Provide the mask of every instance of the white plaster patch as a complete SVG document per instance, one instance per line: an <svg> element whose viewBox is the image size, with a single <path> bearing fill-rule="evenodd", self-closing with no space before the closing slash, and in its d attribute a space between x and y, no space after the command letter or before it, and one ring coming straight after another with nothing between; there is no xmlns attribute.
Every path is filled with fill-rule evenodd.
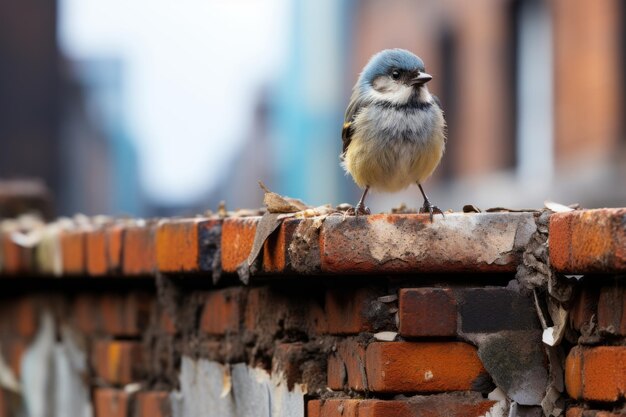
<svg viewBox="0 0 626 417"><path fill-rule="evenodd" d="M289 392L286 380L282 374L275 374L271 375L262 369L249 367L244 363L232 365L229 372L224 372L225 366L216 362L201 359L196 361L188 357L182 357L180 383L180 392L171 393L173 417L202 417L206 416L235 417L304 417L304 396L305 392L301 386L296 384L293 390ZM224 387L230 385L228 392L224 396Z"/></svg>

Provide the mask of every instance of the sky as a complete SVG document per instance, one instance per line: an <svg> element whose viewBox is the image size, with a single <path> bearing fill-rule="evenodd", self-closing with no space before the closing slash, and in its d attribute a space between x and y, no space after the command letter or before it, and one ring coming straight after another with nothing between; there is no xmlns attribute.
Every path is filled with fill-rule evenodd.
<svg viewBox="0 0 626 417"><path fill-rule="evenodd" d="M290 0L181 0L176 2L161 0L61 0L59 14L59 43L64 54L72 60L120 59L124 68L123 94L129 132L139 153L140 182L148 197L157 203L182 204L192 202L209 191L220 179L220 173L228 166L240 147L251 121L255 98L262 87L279 79L285 62L289 26Z"/></svg>

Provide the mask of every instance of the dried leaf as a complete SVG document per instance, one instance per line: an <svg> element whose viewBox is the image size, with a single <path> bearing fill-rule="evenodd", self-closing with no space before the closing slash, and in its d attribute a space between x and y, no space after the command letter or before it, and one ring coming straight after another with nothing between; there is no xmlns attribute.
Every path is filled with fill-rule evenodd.
<svg viewBox="0 0 626 417"><path fill-rule="evenodd" d="M264 203L270 213L293 213L309 209L310 207L300 200L282 196L269 190L260 180L259 185L265 193L264 198Z"/></svg>

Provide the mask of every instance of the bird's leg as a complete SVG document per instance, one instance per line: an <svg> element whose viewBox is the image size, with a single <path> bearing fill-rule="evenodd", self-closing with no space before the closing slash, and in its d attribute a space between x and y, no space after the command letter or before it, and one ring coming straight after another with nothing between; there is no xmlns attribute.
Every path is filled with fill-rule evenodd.
<svg viewBox="0 0 626 417"><path fill-rule="evenodd" d="M355 216L364 215L368 215L371 213L369 208L365 206L364 201L370 187L366 186L362 195L360 199L355 208Z"/></svg>
<svg viewBox="0 0 626 417"><path fill-rule="evenodd" d="M432 224L434 215L435 214L440 214L444 217L445 217L444 213L436 206L432 204L426 195L421 185L422 184L417 184L424 199L424 203L422 207L420 209L420 213L424 213L428 212L430 215L430 220Z"/></svg>

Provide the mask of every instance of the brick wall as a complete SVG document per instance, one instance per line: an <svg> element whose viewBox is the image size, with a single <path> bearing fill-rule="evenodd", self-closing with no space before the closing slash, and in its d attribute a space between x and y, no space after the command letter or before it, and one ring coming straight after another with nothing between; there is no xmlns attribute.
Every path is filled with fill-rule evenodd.
<svg viewBox="0 0 626 417"><path fill-rule="evenodd" d="M361 217L292 218L284 221L263 245L261 254L247 263L257 233L268 226L262 217L197 218L152 220L81 218L46 224L17 218L0 223L0 416L256 416L360 417L473 416L625 416L626 370L626 208L552 213L545 211L449 214L431 224L425 215L377 215Z"/></svg>

